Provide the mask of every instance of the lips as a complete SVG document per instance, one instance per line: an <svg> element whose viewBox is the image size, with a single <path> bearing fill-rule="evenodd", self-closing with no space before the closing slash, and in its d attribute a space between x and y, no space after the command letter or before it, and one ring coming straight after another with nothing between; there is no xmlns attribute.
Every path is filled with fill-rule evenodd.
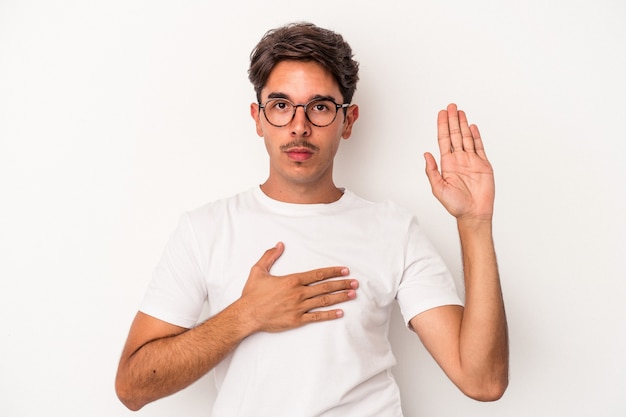
<svg viewBox="0 0 626 417"><path fill-rule="evenodd" d="M284 151L290 160L301 162L309 159L313 156L313 152L310 149L297 147L299 148L290 148Z"/></svg>

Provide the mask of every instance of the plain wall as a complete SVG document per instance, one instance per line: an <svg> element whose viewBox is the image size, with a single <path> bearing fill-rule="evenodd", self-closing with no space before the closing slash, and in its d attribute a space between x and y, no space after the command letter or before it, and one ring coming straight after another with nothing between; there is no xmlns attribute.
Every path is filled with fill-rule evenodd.
<svg viewBox="0 0 626 417"><path fill-rule="evenodd" d="M626 416L626 241L626 132L626 3L616 0L572 1L379 1L353 0L306 2L262 1L0 1L0 415L9 417L51 415L105 417L131 415L116 398L113 385L117 363L131 321L165 243L182 212L265 181L268 161L248 110L255 94L247 79L248 53L267 29L295 20L307 20L344 33L361 65L361 80L355 100L362 113L351 139L342 143L337 159L336 183L375 201L391 199L414 211L460 283L462 278L455 222L430 194L422 153L436 152L436 113L450 102L456 102L479 127L496 174L497 194L494 230L510 329L512 382L502 400L484 405L464 397L446 378L395 311L391 334L398 363L394 371L401 386L406 416ZM146 406L137 416L208 416L214 390L210 374L185 391Z"/></svg>

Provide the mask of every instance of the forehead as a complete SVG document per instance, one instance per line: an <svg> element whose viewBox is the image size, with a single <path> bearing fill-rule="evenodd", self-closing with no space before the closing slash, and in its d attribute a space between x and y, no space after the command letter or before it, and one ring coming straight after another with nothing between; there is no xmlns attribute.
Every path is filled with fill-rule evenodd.
<svg viewBox="0 0 626 417"><path fill-rule="evenodd" d="M272 70L265 85L261 92L262 99L267 99L269 95L280 95L295 101L306 101L318 96L327 96L338 100L342 99L338 84L331 73L319 64L315 62L287 61L281 61Z"/></svg>

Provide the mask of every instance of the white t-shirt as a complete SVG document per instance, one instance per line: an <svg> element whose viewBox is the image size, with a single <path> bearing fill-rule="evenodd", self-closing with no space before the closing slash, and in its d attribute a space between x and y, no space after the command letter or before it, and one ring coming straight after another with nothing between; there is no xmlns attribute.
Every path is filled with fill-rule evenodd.
<svg viewBox="0 0 626 417"><path fill-rule="evenodd" d="M356 299L338 305L346 314L340 319L312 324L280 333L256 333L247 338L214 369L218 392L212 417L292 417L321 416L402 417L398 387L390 371L395 362L388 338L389 318L394 301L398 301L405 323L423 311L442 305L461 304L449 271L422 232L413 216L393 203L374 203L364 200L347 190L339 200L330 204L289 204L270 199L257 187L233 197L211 203L181 216L179 226L169 241L140 308L142 312L170 323L188 328L195 327L206 300L212 316L239 298L251 268L267 249L282 241L286 250L272 267L271 273L278 276L330 266L348 266L351 276L359 281Z"/></svg>

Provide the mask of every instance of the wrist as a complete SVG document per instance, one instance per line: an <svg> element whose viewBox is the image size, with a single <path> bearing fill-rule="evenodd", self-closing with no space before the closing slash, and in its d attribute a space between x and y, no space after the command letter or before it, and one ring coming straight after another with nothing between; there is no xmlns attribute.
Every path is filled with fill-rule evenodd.
<svg viewBox="0 0 626 417"><path fill-rule="evenodd" d="M225 314L232 329L236 329L237 337L243 339L254 333L260 331L260 326L257 320L255 320L255 315L253 310L244 299L240 298L224 309L221 314Z"/></svg>
<svg viewBox="0 0 626 417"><path fill-rule="evenodd" d="M479 233L487 233L491 234L492 230L492 221L491 217L483 218L471 218L468 217L464 218L457 218L457 226L459 233L470 233L474 234Z"/></svg>

